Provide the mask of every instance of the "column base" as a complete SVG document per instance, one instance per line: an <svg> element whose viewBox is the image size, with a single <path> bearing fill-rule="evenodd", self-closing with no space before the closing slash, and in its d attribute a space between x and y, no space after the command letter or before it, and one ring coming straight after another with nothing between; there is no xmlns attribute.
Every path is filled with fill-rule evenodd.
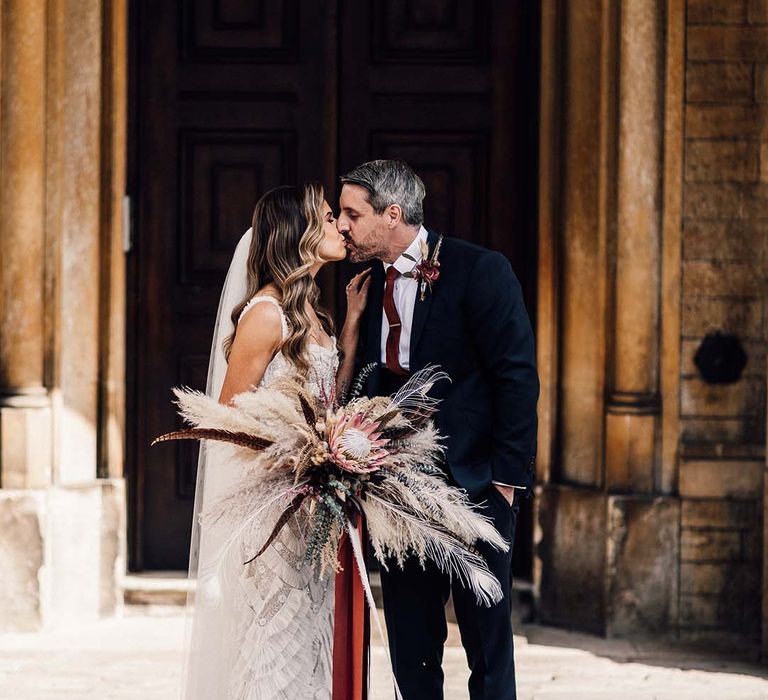
<svg viewBox="0 0 768 700"><path fill-rule="evenodd" d="M95 481L75 486L20 490L0 489L0 566L5 573L0 579L0 632L37 631L68 623L114 614L121 606L121 579L125 566L125 491L123 478Z"/></svg>
<svg viewBox="0 0 768 700"><path fill-rule="evenodd" d="M540 612L542 621L609 637L638 637L677 632L680 503L678 498L610 495L592 490L550 484L542 491L538 506L542 537L537 553L540 560Z"/></svg>
<svg viewBox="0 0 768 700"><path fill-rule="evenodd" d="M656 491L655 472L658 424L659 418L656 397L646 398L641 396L628 398L623 397L624 404L614 395L608 405L606 415L606 485L610 492L622 491L635 494L652 494Z"/></svg>
<svg viewBox="0 0 768 700"><path fill-rule="evenodd" d="M24 400L15 405L10 403L12 399L6 398L0 406L0 485L4 489L38 489L47 487L52 481L53 447L52 440L52 411L49 398L44 396L13 397Z"/></svg>

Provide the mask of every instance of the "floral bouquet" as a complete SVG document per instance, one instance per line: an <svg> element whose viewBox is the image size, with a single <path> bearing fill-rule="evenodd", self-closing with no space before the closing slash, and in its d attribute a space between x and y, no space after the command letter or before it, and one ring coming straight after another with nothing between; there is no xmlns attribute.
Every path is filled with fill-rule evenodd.
<svg viewBox="0 0 768 700"><path fill-rule="evenodd" d="M338 551L341 534L352 531L363 516L374 554L385 569L392 561L402 567L407 556L416 555L423 566L427 558L471 589L482 604L490 605L502 599L502 589L473 545L480 539L503 551L509 547L487 518L475 511L463 491L447 483L438 465L445 450L432 419L438 401L427 395L434 383L448 377L431 366L414 374L393 397L360 397L363 381L374 365L368 365L358 377L344 401L338 401L334 390L317 399L296 376L285 376L255 390L237 395L230 406L190 389L174 389L181 415L193 427L162 435L153 442L184 439L210 440L229 443L240 468L238 482L200 514L202 523L227 521L233 529L221 557L238 551L243 565L261 556L293 517L299 514L306 525L305 561L321 575L339 570ZM242 562L243 544L251 549Z"/></svg>

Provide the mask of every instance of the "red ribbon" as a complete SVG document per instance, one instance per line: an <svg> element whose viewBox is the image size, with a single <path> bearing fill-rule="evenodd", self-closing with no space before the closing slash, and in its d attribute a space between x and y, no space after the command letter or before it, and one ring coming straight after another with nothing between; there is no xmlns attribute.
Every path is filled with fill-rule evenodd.
<svg viewBox="0 0 768 700"><path fill-rule="evenodd" d="M336 574L335 585L334 638L333 647L333 685L332 700L367 700L367 675L369 639L369 624L365 593L360 576L357 571L349 535L345 531L340 540L338 558L343 569ZM364 538L362 522L361 518L360 537Z"/></svg>

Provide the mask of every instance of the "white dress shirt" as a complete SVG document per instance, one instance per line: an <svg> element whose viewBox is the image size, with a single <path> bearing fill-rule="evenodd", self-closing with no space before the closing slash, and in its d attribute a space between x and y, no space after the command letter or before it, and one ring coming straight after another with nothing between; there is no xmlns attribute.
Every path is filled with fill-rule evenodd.
<svg viewBox="0 0 768 700"><path fill-rule="evenodd" d="M427 244L428 232L422 225L415 238L404 252L392 263L384 263L385 278L389 267L393 266L402 274L395 280L393 294L394 303L401 322L401 331L398 352L399 365L405 370L409 370L410 341L413 316L419 285L419 280L401 276L405 273L412 271L422 259L420 240ZM382 364L386 364L386 343L389 331L389 325L387 317L383 312L382 318L380 354ZM493 480L493 484L515 488L522 488Z"/></svg>
<svg viewBox="0 0 768 700"><path fill-rule="evenodd" d="M412 271L417 264L422 260L420 240L426 244L428 235L427 231L422 225L416 236L407 249L392 263L384 263L385 277L389 267L394 266L402 275L395 279L393 294L394 304L401 321L401 331L398 352L399 364L404 370L409 370L410 338L414 311L419 284L417 279L401 276L405 273ZM381 347L381 364L386 364L386 343L389 332L389 325L385 312L382 316ZM407 255L416 260L409 259Z"/></svg>

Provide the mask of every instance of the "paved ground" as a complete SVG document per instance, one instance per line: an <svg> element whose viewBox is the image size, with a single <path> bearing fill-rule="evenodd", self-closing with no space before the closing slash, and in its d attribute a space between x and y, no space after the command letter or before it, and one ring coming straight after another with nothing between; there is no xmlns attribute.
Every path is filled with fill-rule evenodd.
<svg viewBox="0 0 768 700"><path fill-rule="evenodd" d="M124 616L72 629L38 634L0 635L0 700L176 700L178 695L180 648L184 624L178 608L127 607ZM707 700L755 700L768 698L768 667L729 659L721 653L679 647L611 641L539 626L525 626L517 639L518 697L522 700ZM456 629L452 627L446 654L446 700L466 699L466 668ZM383 647L378 643L373 651L374 668L372 700L390 700L386 661Z"/></svg>

